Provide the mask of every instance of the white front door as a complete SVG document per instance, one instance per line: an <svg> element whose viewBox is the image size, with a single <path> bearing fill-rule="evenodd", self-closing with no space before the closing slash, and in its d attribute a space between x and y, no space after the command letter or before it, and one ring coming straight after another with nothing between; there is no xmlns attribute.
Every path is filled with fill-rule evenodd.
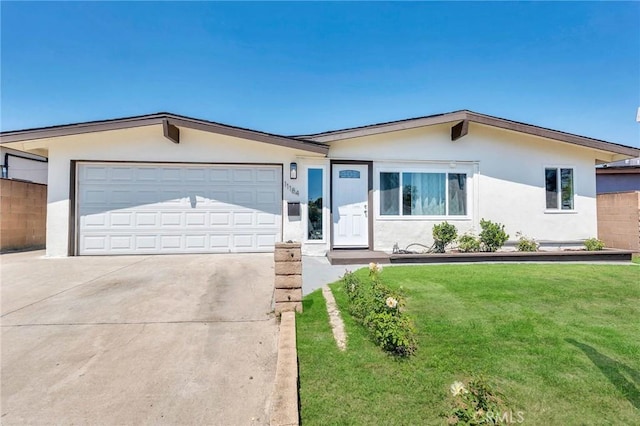
<svg viewBox="0 0 640 426"><path fill-rule="evenodd" d="M333 247L352 248L361 247L365 248L369 246L368 227L368 164L333 164L332 189L333 242Z"/></svg>

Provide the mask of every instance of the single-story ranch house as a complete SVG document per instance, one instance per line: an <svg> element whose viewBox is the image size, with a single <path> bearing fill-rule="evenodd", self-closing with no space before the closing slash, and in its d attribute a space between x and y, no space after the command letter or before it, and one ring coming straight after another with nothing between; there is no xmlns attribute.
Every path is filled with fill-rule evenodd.
<svg viewBox="0 0 640 426"><path fill-rule="evenodd" d="M303 136L287 137L166 113L0 133L2 146L48 158L47 256L271 251L278 241L300 240L305 254L323 254L335 248L359 248L391 251L396 242L401 248L415 241L430 245L432 226L445 220L456 225L460 233L478 230L482 218L505 224L513 239L517 232L539 240L561 244L576 243L597 235L595 164L640 156L639 149L463 110L455 112Z"/></svg>

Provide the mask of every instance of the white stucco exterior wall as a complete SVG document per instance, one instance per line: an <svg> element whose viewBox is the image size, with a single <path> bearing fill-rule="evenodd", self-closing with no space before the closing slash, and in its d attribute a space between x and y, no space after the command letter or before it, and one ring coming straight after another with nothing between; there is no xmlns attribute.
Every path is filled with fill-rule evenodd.
<svg viewBox="0 0 640 426"><path fill-rule="evenodd" d="M331 217L330 160L373 161L373 205L368 208L373 215L373 240L375 250L390 251L396 242L402 248L413 242L431 245L433 225L445 220L455 224L461 234L468 231L478 232L481 218L503 223L512 240L516 239L517 231L541 241L574 241L596 236L597 232L594 164L597 158L605 158L609 154L575 145L471 123L468 135L452 143L450 136L451 123L331 142L328 158L320 154L196 130L181 128L181 143L176 145L163 137L161 125L69 136L25 143L34 147L47 147L49 160L48 182L47 255L52 256L67 256L69 249L69 216L74 207L70 203L71 160L101 161L196 163L250 163L282 165L283 179L282 240L302 241L304 254L323 255L330 247ZM381 217L379 213L379 173L383 170L405 170L410 168L415 170L468 173L468 214L464 217L413 218L409 217ZM575 208L572 212L546 210L544 167L569 167L574 169ZM316 241L307 240L307 172L310 167L323 169L324 239ZM301 202L301 217L288 218L287 201ZM289 179L289 162L298 163L298 179Z"/></svg>
<svg viewBox="0 0 640 426"><path fill-rule="evenodd" d="M479 232L480 218L503 223L512 240L516 239L517 231L538 240L561 241L574 241L596 236L597 232L594 164L599 153L588 148L471 123L468 135L456 141L450 141L450 124L401 131L332 142L329 154L330 159L370 160L374 162L374 206L370 209L375 211L374 226L374 249L390 251L396 241L401 248L413 242L432 244L432 226L446 219L438 218L434 220L379 217L379 170L391 167L421 168L454 172L466 170L469 178L469 218L445 218L457 227L460 234L469 231ZM550 166L574 168L575 209L570 212L546 210L544 168Z"/></svg>
<svg viewBox="0 0 640 426"><path fill-rule="evenodd" d="M69 216L73 207L70 203L71 160L102 161L150 162L196 163L242 163L281 164L283 172L283 231L282 240L300 241L302 237L302 225L301 218L288 218L286 205L287 201L300 201L299 181L289 179L289 164L301 155L314 156L309 152L217 134L180 128L180 143L176 144L163 137L161 125L156 125L127 129L62 137L43 142L48 142L49 155L47 237L47 256L67 256L69 248Z"/></svg>

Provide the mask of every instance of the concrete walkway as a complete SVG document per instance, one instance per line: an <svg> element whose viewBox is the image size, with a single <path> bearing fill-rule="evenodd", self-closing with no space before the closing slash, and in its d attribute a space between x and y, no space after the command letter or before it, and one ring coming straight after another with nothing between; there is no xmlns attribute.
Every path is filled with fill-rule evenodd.
<svg viewBox="0 0 640 426"><path fill-rule="evenodd" d="M86 257L47 259L39 252L0 255L2 285L1 420L2 425L25 424L132 424L235 425L268 424L271 394L274 384L277 354L277 323L270 311L273 291L273 254Z"/></svg>
<svg viewBox="0 0 640 426"><path fill-rule="evenodd" d="M345 271L353 271L365 265L331 265L326 257L314 256L303 256L302 261L302 268L303 296L312 292L338 280L344 275Z"/></svg>

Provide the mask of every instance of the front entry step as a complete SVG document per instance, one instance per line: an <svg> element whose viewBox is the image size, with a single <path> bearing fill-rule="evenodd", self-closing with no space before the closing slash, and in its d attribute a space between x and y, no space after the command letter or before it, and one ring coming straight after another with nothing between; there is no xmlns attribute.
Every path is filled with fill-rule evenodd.
<svg viewBox="0 0 640 426"><path fill-rule="evenodd" d="M364 264L368 264L372 262L383 264L390 264L390 256L386 252L367 250L332 250L327 253L327 258L332 265L343 265Z"/></svg>

